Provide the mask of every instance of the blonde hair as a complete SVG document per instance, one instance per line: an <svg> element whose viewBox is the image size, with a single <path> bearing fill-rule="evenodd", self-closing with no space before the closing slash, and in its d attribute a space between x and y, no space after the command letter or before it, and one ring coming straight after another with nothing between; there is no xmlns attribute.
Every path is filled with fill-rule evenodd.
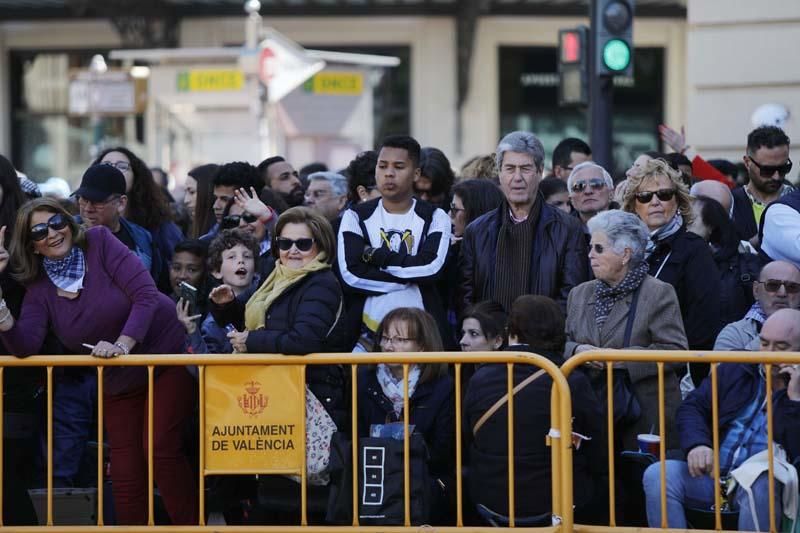
<svg viewBox="0 0 800 533"><path fill-rule="evenodd" d="M45 197L32 200L22 205L19 209L11 240L10 255L10 262L13 266L12 275L19 283L26 285L34 281L39 275L41 259L34 252L34 247L30 232L31 228L31 220L33 213L41 211L62 215L67 219L73 240L73 244L85 249L85 233L83 228L79 225L68 211L54 198Z"/></svg>
<svg viewBox="0 0 800 533"><path fill-rule="evenodd" d="M671 167L663 159L657 158L647 162L627 178L622 204L623 210L635 214L636 195L644 182L651 179L655 180L659 177L668 177L676 192L677 210L682 215L685 227L691 223L694 217L692 209L692 204L688 189L682 180L681 173Z"/></svg>

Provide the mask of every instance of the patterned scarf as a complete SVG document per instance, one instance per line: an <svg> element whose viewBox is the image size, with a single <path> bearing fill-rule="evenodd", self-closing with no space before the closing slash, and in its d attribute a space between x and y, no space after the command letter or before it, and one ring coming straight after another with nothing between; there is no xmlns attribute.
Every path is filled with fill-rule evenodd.
<svg viewBox="0 0 800 533"><path fill-rule="evenodd" d="M68 255L60 259L43 258L43 267L49 278L56 287L66 292L76 293L83 288L83 281L85 273L85 258L82 249L78 246L73 246Z"/></svg>
<svg viewBox="0 0 800 533"><path fill-rule="evenodd" d="M615 303L634 291L638 288L648 273L649 267L646 262L642 262L637 266L629 271L617 286L612 287L603 281L597 280L595 287L595 294L596 298L595 309L595 317L598 328L601 330Z"/></svg>
<svg viewBox="0 0 800 533"><path fill-rule="evenodd" d="M751 307L746 314L744 318L749 319L755 321L761 325L766 321L766 316L760 302L756 301Z"/></svg>
<svg viewBox="0 0 800 533"><path fill-rule="evenodd" d="M388 365L384 364L378 364L376 373L377 379L385 396L392 402L395 415L399 417L403 410L404 404L404 392L403 379L396 379ZM409 379L408 392L410 400L413 395L417 385L421 372L418 365L412 365L409 369L408 375Z"/></svg>
<svg viewBox="0 0 800 533"><path fill-rule="evenodd" d="M683 225L683 219L680 213L676 212L675 216L666 224L651 233L650 238L646 246L645 253L645 258L649 258L656 249L659 243L660 242L676 233Z"/></svg>

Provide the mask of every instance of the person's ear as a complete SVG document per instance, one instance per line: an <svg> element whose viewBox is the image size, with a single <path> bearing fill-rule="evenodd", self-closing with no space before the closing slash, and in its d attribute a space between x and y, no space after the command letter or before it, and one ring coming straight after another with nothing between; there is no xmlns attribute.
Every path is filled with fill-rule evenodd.
<svg viewBox="0 0 800 533"><path fill-rule="evenodd" d="M346 206L347 200L347 195L341 195L338 200L337 204L337 208L340 212Z"/></svg>
<svg viewBox="0 0 800 533"><path fill-rule="evenodd" d="M122 216L126 210L127 206L128 199L127 195L121 195L119 201L118 211L120 214Z"/></svg>
<svg viewBox="0 0 800 533"><path fill-rule="evenodd" d="M211 273L212 277L213 277L218 280L222 280L222 276L221 271L212 271Z"/></svg>
<svg viewBox="0 0 800 533"><path fill-rule="evenodd" d="M502 347L503 343L503 337L498 335L494 339L492 343L493 347L494 350L498 350Z"/></svg>
<svg viewBox="0 0 800 533"><path fill-rule="evenodd" d="M357 185L356 191L357 195L362 202L367 200L368 198L368 194L369 194L367 190L363 185L359 185L358 187Z"/></svg>
<svg viewBox="0 0 800 533"><path fill-rule="evenodd" d="M631 259L632 255L632 251L631 249L626 247L624 250L623 257L622 261L623 265L628 265Z"/></svg>
<svg viewBox="0 0 800 533"><path fill-rule="evenodd" d="M414 171L414 181L417 181L421 176L421 167L417 167Z"/></svg>

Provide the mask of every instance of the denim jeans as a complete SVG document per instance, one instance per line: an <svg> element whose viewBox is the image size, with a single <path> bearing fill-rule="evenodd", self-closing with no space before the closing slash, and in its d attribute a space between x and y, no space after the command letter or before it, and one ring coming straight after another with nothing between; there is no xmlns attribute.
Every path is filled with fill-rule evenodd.
<svg viewBox="0 0 800 533"><path fill-rule="evenodd" d="M687 526L684 507L711 509L714 502L714 490L716 485L712 477L705 475L695 478L689 474L687 462L682 461L666 460L666 474L667 520L669 528L685 529ZM769 513L768 476L766 472L757 478L751 489L753 495L759 528L757 529L750 509L749 498L746 491L737 489L734 494L734 507L739 509L738 529L748 531L769 531ZM643 484L645 493L648 522L649 527L661 527L660 480L660 463L654 463L648 467L643 476ZM776 523L780 524L781 502L780 484L776 483L775 498Z"/></svg>

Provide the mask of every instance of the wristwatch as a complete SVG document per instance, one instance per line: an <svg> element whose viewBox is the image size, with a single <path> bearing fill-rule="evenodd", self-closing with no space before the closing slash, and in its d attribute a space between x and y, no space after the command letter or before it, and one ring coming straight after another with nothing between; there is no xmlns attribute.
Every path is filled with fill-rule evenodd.
<svg viewBox="0 0 800 533"><path fill-rule="evenodd" d="M375 248L371 247L366 247L362 253L362 261L369 264L376 250Z"/></svg>

